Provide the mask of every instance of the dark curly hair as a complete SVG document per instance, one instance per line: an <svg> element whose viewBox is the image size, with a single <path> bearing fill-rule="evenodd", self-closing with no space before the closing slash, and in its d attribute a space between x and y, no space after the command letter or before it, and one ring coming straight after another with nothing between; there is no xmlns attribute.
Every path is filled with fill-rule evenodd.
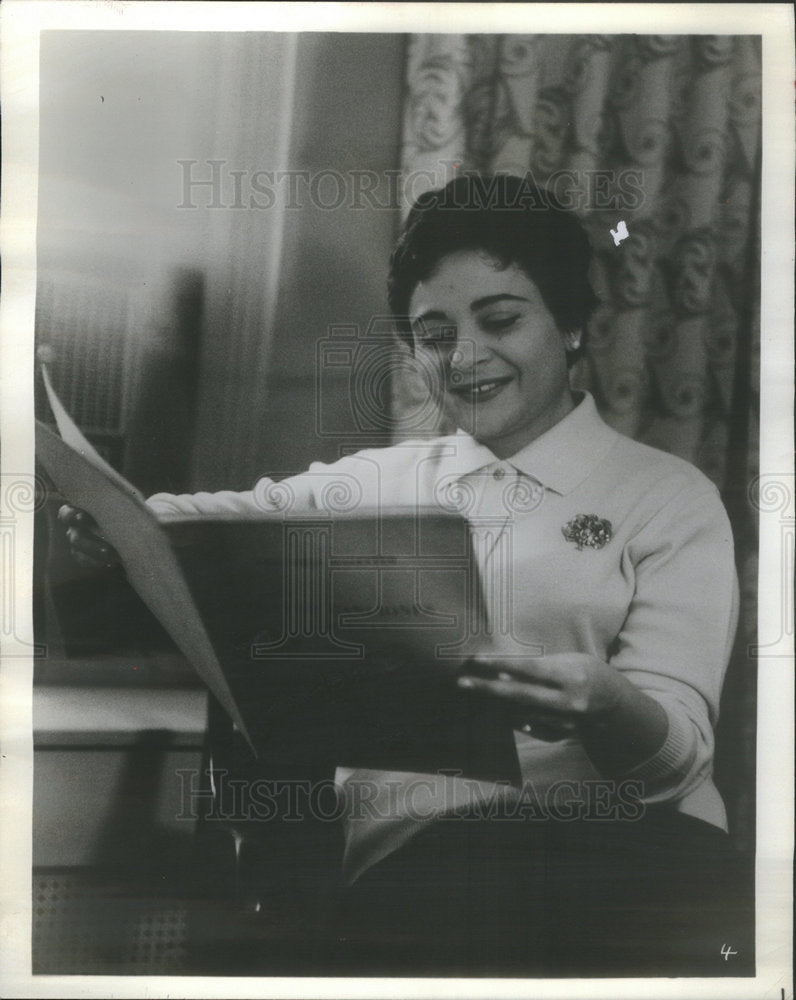
<svg viewBox="0 0 796 1000"><path fill-rule="evenodd" d="M408 316L410 299L417 284L429 277L443 257L459 251L482 250L505 267L515 263L534 282L561 332L582 330L581 347L567 354L570 366L584 350L589 318L598 302L587 275L592 250L585 231L575 214L564 208L550 192L535 185L530 179L504 174L461 174L442 188L423 193L413 205L391 257L388 284L389 305L396 320L398 334L410 347L414 346Z"/></svg>

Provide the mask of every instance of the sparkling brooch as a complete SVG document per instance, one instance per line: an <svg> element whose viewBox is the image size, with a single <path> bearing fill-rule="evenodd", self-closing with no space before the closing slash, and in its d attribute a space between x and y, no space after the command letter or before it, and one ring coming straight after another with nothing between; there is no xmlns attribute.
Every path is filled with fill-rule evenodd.
<svg viewBox="0 0 796 1000"><path fill-rule="evenodd" d="M592 514L579 514L567 523L562 529L562 533L567 540L576 543L578 550L582 550L586 546L597 549L604 547L612 539L612 526L610 521L598 517Z"/></svg>

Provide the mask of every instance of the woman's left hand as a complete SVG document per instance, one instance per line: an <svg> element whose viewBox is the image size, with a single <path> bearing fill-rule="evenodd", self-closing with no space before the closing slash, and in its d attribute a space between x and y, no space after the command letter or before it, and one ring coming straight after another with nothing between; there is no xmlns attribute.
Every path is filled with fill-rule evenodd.
<svg viewBox="0 0 796 1000"><path fill-rule="evenodd" d="M513 726L543 740L557 741L577 732L586 724L606 717L622 703L624 688L629 682L606 662L593 655L574 652L508 660L483 657L469 660L457 682L459 687L475 691L496 699L506 705Z"/></svg>

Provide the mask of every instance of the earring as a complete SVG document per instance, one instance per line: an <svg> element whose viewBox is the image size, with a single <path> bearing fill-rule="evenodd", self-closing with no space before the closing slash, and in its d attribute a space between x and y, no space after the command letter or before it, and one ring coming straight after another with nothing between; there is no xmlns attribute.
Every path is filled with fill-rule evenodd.
<svg viewBox="0 0 796 1000"><path fill-rule="evenodd" d="M565 342L567 350L572 351L578 350L581 343L581 335L579 331L570 331L565 334Z"/></svg>

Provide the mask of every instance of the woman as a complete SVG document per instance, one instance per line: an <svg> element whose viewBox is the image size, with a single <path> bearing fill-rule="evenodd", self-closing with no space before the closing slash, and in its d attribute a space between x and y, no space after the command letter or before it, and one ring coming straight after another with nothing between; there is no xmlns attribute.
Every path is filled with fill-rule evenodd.
<svg viewBox="0 0 796 1000"><path fill-rule="evenodd" d="M452 504L463 496L490 610L504 624L457 680L461 689L505 707L512 719L524 785L521 793L443 775L423 776L423 808L417 806L418 775L340 771L340 788L352 801L366 784L372 808L348 813L339 920L393 943L393 962L403 942L409 972L455 974L720 973L722 940L730 934L725 898L700 899L700 891L725 875L726 815L711 776L714 725L738 611L731 530L715 487L690 464L625 438L602 423L591 395L571 390L567 370L584 346L587 323L596 301L588 280L589 244L577 218L521 178L463 176L417 200L391 260L390 301L402 337L439 375L444 406L459 433L356 454L287 481L293 506L302 509L324 506L324 486L339 476L358 484L362 506ZM277 498L268 479L249 493L157 495L149 501L155 511L208 513L273 508ZM400 975L401 965L377 968Z"/></svg>

